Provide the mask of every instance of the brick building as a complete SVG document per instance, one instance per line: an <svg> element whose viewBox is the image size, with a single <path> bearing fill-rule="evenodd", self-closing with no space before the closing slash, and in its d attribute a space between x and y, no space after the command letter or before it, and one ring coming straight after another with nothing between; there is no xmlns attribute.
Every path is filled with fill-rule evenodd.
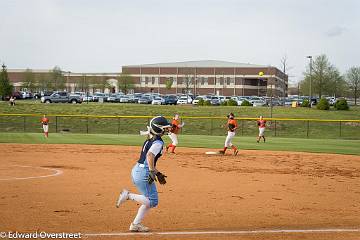
<svg viewBox="0 0 360 240"><path fill-rule="evenodd" d="M122 66L122 72L129 74L134 78L136 85L135 92L141 92L178 93L184 93L188 92L198 95L208 94L225 95L229 96L234 95L251 96L249 95L270 96L272 91L273 96L287 96L288 76L275 67L269 66L239 63L221 61L208 60L204 61L195 61L166 63ZM263 72L264 76L259 76L259 72Z"/></svg>
<svg viewBox="0 0 360 240"><path fill-rule="evenodd" d="M187 92L198 95L210 94L232 96L249 96L253 95L258 96L287 96L288 86L288 76L275 67L271 66L249 64L209 60L203 61L194 61L167 63L136 65L122 66L122 72L131 75L134 81L134 92L154 92L164 94L178 94ZM63 71L63 79L67 91L86 91L119 92L118 81L120 73L75 73L67 71ZM21 90L25 77L25 70L13 70L9 69L8 72L10 80L14 85L17 90ZM49 72L52 70L33 70L36 79L45 81L50 78ZM107 89L101 87L105 81L107 84ZM259 72L263 72L264 76L259 76Z"/></svg>

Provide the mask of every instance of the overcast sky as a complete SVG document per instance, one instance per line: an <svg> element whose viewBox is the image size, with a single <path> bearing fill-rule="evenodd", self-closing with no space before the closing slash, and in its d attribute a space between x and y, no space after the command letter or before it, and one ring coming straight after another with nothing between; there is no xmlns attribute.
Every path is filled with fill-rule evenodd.
<svg viewBox="0 0 360 240"><path fill-rule="evenodd" d="M36 0L0 0L0 62L4 62L10 69L17 68L49 69L57 65L66 71L79 72L120 72L123 65L210 59L257 64L272 65L280 68L280 59L286 54L291 68L289 72L291 82L300 80L307 61L306 56L326 54L331 62L342 72L353 66L360 66L360 0L330 1L326 0L171 0Z"/></svg>

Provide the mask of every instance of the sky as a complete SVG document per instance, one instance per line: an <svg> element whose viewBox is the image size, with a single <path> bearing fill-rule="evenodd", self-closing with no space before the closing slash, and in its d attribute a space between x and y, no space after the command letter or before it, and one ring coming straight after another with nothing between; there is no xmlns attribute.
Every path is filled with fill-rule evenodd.
<svg viewBox="0 0 360 240"><path fill-rule="evenodd" d="M325 53L333 64L344 74L350 67L360 66L360 0L331 1L325 0L170 0L0 0L0 63L5 63L9 69L25 68L38 69L49 69L59 65L62 70L74 72L121 72L121 66L138 64L203 60L217 60L275 66L281 69L281 58L287 57L289 69L288 73L290 82L294 83L302 79L308 60L306 56L311 55L315 57Z"/></svg>

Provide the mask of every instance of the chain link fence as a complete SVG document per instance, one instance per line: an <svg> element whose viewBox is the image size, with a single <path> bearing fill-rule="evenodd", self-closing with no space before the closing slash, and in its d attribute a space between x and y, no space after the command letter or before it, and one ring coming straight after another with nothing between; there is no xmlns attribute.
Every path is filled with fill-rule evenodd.
<svg viewBox="0 0 360 240"><path fill-rule="evenodd" d="M93 134L139 134L139 130L145 130L152 116L114 116L70 115L47 115L50 121L49 128L49 133L70 133ZM306 119L282 119L274 118L267 120L266 136L289 138L323 138L360 139L360 120L328 120ZM225 125L227 120L222 117L184 117L181 119L185 124L181 134L196 135L226 135ZM31 133L42 132L42 127L40 122L42 115L33 114L0 114L0 132L22 132ZM239 128L237 132L238 136L255 136L259 133L255 118L237 118Z"/></svg>

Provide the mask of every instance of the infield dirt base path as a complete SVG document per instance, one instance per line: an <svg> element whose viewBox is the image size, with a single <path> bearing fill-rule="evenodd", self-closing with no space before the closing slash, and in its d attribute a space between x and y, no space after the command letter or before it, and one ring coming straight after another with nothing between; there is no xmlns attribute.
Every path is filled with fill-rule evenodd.
<svg viewBox="0 0 360 240"><path fill-rule="evenodd" d="M158 169L166 173L168 182L165 186L158 186L159 196L159 206L151 210L143 222L155 232L226 231L269 229L326 229L333 228L360 229L360 157L347 155L241 150L238 156L226 155L204 155L205 151L213 151L213 149L196 149L178 147L176 155L166 154L158 161ZM120 209L115 208L115 202L122 188L137 191L130 178L130 171L139 156L140 147L85 145L44 145L0 144L0 151L0 214L0 231L31 232L35 231L97 233L125 233L139 208L135 202L127 201ZM140 236L116 237L120 239L156 239L160 238L183 239L304 239L360 239L360 232L353 233L315 233L226 235L176 236ZM96 236L89 239L116 239Z"/></svg>

